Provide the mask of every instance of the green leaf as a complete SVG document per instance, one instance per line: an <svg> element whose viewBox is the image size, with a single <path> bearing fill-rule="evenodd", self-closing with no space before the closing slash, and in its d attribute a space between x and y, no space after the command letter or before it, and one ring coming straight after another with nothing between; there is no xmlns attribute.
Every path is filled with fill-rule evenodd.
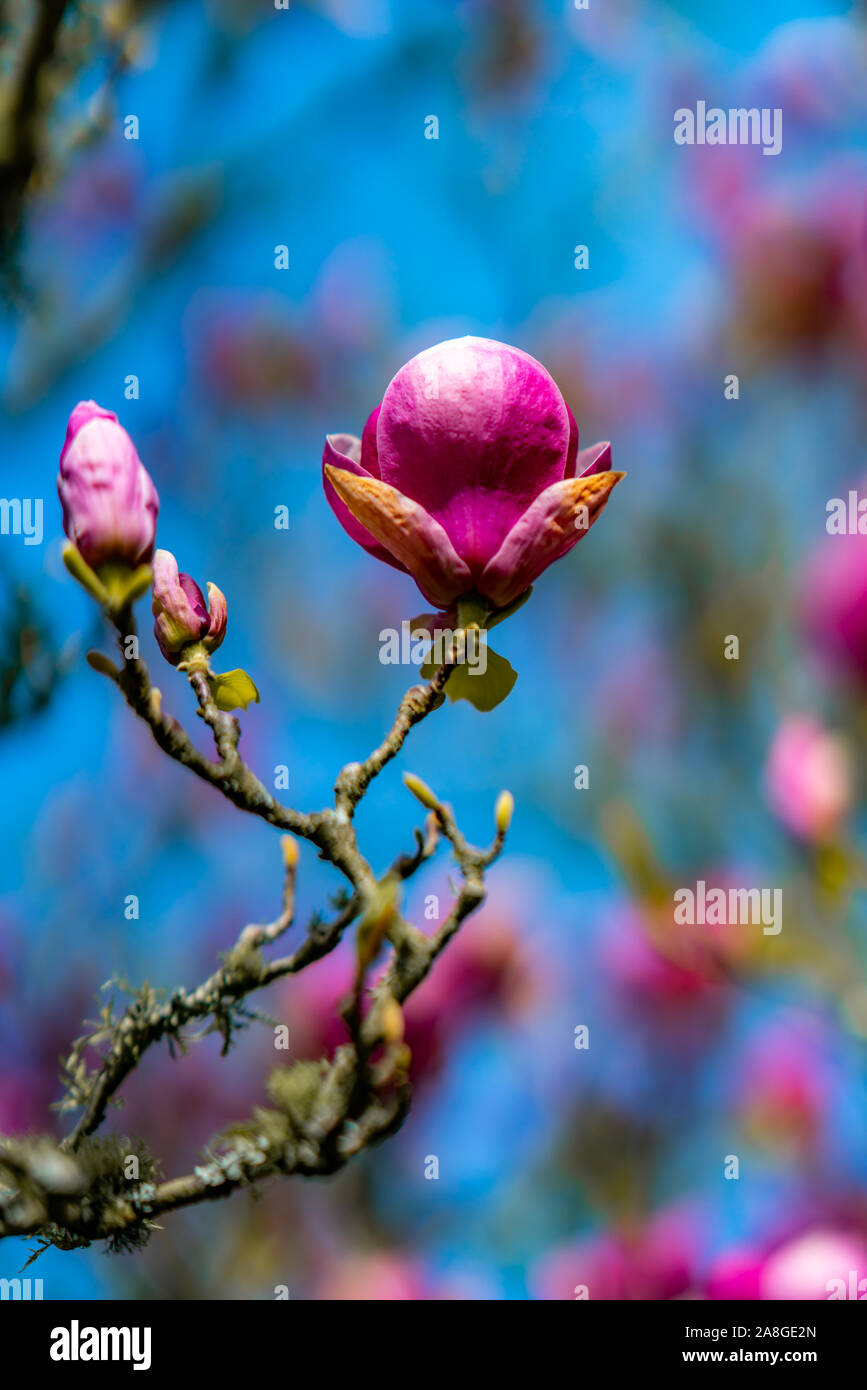
<svg viewBox="0 0 867 1390"><path fill-rule="evenodd" d="M215 702L220 710L230 712L236 709L246 709L251 702L259 702L260 698L259 691L250 676L242 669L238 668L222 674L210 673L209 681Z"/></svg>
<svg viewBox="0 0 867 1390"><path fill-rule="evenodd" d="M487 661L484 673L476 667L465 664L456 665L445 687L445 692L452 701L466 699L479 711L488 712L504 701L511 691L517 679L517 673L506 659L487 646ZM429 662L422 667L420 674L425 679L431 679L437 668L435 664Z"/></svg>

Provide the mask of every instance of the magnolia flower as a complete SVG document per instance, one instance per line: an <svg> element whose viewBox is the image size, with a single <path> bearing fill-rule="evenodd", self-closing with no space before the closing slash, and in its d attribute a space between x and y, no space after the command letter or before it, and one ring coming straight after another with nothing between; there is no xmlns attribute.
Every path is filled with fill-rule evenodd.
<svg viewBox="0 0 867 1390"><path fill-rule="evenodd" d="M119 565L133 568L150 561L153 551L159 500L154 484L139 458L132 440L112 412L103 409L92 401L79 402L70 416L65 442L61 453L57 486L63 512L63 530L88 565L95 570L104 565Z"/></svg>
<svg viewBox="0 0 867 1390"><path fill-rule="evenodd" d="M585 1299L615 1301L664 1301L682 1296L691 1288L700 1226L698 1213L682 1208L669 1208L627 1232L611 1230L586 1238L565 1242L549 1250L537 1261L530 1273L532 1297L545 1301Z"/></svg>
<svg viewBox="0 0 867 1390"><path fill-rule="evenodd" d="M806 631L813 643L835 668L851 677L861 685L867 685L867 537L857 533L828 536L808 563L801 582L800 606Z"/></svg>
<svg viewBox="0 0 867 1390"><path fill-rule="evenodd" d="M196 582L187 574L179 573L176 559L170 552L160 549L155 552L153 562L153 595L154 633L163 655L172 665L177 665L185 647L199 642L208 653L215 651L224 639L227 623L227 606L225 596L215 584L207 582L208 603Z"/></svg>
<svg viewBox="0 0 867 1390"><path fill-rule="evenodd" d="M858 1286L867 1266L867 1243L859 1232L819 1226L805 1231L767 1251L747 1246L729 1249L716 1259L707 1276L705 1294L711 1300L789 1301L816 1301L862 1297L865 1289Z"/></svg>
<svg viewBox="0 0 867 1390"><path fill-rule="evenodd" d="M843 740L829 731L818 721L808 716L792 716L783 721L773 738L765 770L765 784L769 802L776 815L794 836L807 842L826 841L834 836L851 808L853 796L852 774L848 748Z"/></svg>
<svg viewBox="0 0 867 1390"><path fill-rule="evenodd" d="M546 568L569 551L598 517L622 474L610 471L610 444L598 444L579 453L577 424L551 375L524 351L487 339L468 337L444 342L419 354L397 372L359 439L345 434L328 437L323 456L325 494L348 535L375 557L411 575L426 600L444 611L469 595L481 596L491 610L505 607L521 596Z"/></svg>

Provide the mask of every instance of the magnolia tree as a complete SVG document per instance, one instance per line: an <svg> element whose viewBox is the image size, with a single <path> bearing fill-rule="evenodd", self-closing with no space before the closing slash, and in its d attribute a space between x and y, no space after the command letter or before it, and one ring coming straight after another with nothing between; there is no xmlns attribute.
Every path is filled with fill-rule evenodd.
<svg viewBox="0 0 867 1390"><path fill-rule="evenodd" d="M445 693L488 710L507 696L516 676L506 661L487 650L487 630L518 609L545 568L571 550L600 514L621 474L611 470L608 443L579 452L576 422L550 374L524 351L488 340L467 337L427 349L399 370L358 438L333 434L324 444L323 477L326 498L346 533L372 556L409 574L433 610L413 620L413 635L428 641L445 632L447 641L401 700L393 725L378 748L338 771L332 805L307 813L279 802L242 758L239 715L260 694L244 670L216 671L213 663L227 633L228 605L219 587L207 584L207 598L169 552L155 548L159 501L156 488L117 417L90 400L71 413L57 481L66 536L65 563L115 629L120 658L89 652L90 667L109 678L163 751L244 811L283 833L284 882L280 912L270 925L246 925L213 974L193 989L139 990L120 1017L107 1005L97 1026L74 1042L64 1063L62 1109L78 1116L66 1139L8 1137L0 1140L0 1235L26 1235L65 1249L105 1240L111 1249L140 1246L159 1217L177 1208L218 1198L274 1175L326 1175L399 1127L410 1105L409 1052L403 1040L402 1002L419 986L463 923L485 900L485 874L502 850L514 806L509 792L495 802L495 837L487 849L468 844L449 805L414 774L403 780L428 813L411 852L399 853L385 872L372 868L357 841L353 813L376 777L401 749L411 728L443 705ZM346 1039L333 1056L276 1068L266 1083L270 1104L227 1126L193 1172L164 1179L144 1140L97 1133L123 1084L147 1050L164 1038L186 1048L192 1024L218 1028L228 1049L234 1029L250 1019L248 998L280 978L313 966L355 927L354 986L340 1006ZM140 655L134 607L150 591L159 652L190 686L216 755L201 752L181 723L168 713ZM428 935L402 915L401 887L447 841L460 872L456 896L438 931ZM287 955L277 947L292 926L299 839L310 841L343 878L332 915L315 917ZM483 646L488 661L468 661Z"/></svg>

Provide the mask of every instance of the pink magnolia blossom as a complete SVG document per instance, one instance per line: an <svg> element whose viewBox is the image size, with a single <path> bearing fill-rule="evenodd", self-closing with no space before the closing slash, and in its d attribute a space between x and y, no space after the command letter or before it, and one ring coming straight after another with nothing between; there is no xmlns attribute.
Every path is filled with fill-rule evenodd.
<svg viewBox="0 0 867 1390"><path fill-rule="evenodd" d="M340 1260L337 1266L316 1290L317 1299L327 1301L428 1301L436 1297L433 1286L421 1262L412 1256L384 1251L377 1251L364 1255L351 1255Z"/></svg>
<svg viewBox="0 0 867 1390"><path fill-rule="evenodd" d="M672 1208L657 1215L642 1228L629 1233L610 1231L555 1247L540 1259L531 1273L530 1283L534 1298L547 1301L582 1299L616 1301L663 1301L684 1295L692 1286L697 1242L697 1225L694 1215L682 1208Z"/></svg>
<svg viewBox="0 0 867 1390"><path fill-rule="evenodd" d="M867 1242L861 1234L830 1227L816 1227L793 1237L768 1250L740 1247L723 1252L714 1262L707 1276L705 1291L708 1298L715 1300L789 1301L817 1301L850 1297L850 1274L854 1273L856 1290L861 1279L867 1279Z"/></svg>
<svg viewBox="0 0 867 1390"><path fill-rule="evenodd" d="M57 486L63 512L64 532L93 570L110 563L134 567L148 562L153 554L159 499L151 478L139 458L132 440L112 412L103 409L92 401L79 402L70 416L65 442L61 453Z"/></svg>
<svg viewBox="0 0 867 1390"><path fill-rule="evenodd" d="M867 536L852 533L828 536L808 564L801 588L801 606L807 634L817 648L839 672L852 677L860 684L867 685Z"/></svg>
<svg viewBox="0 0 867 1390"><path fill-rule="evenodd" d="M790 1017L785 1023L767 1026L754 1036L736 1074L733 1099L736 1112L748 1136L773 1150L806 1151L819 1140L831 1095L832 1075L818 1038L808 1024L794 1025Z"/></svg>
<svg viewBox="0 0 867 1390"><path fill-rule="evenodd" d="M185 647L192 643L201 643L207 651L213 652L222 644L227 624L227 606L225 596L215 584L207 582L208 604L198 585L188 574L179 573L176 558L167 550L156 550L154 557L153 612L155 616L154 633L163 655L172 665L177 665Z"/></svg>
<svg viewBox="0 0 867 1390"><path fill-rule="evenodd" d="M610 471L610 444L598 444L578 453L578 427L554 380L537 361L521 350L487 339L468 337L442 343L417 355L396 374L359 438L334 434L327 439L323 457L325 494L350 537L375 557L411 575L427 601L444 610L471 594L481 595L495 610L514 602L551 564L569 551L599 516L621 474Z"/></svg>
<svg viewBox="0 0 867 1390"><path fill-rule="evenodd" d="M765 769L765 786L770 805L783 824L798 838L808 842L827 841L835 835L851 806L853 794L851 766L847 747L843 740L826 729L819 721L807 716L792 716L782 722L772 741Z"/></svg>

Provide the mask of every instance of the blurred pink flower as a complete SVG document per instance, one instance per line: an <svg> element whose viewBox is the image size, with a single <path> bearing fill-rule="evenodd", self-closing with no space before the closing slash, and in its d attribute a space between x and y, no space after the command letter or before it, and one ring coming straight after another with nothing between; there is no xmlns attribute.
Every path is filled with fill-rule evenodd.
<svg viewBox="0 0 867 1390"><path fill-rule="evenodd" d="M846 351L864 354L866 342L864 293L867 282L867 205L861 176L847 183L842 178L831 189L813 188L799 202L757 194L745 205L733 249L737 328L761 356L773 357L792 350L815 353L835 342Z"/></svg>
<svg viewBox="0 0 867 1390"><path fill-rule="evenodd" d="M673 934L655 934L636 910L628 910L602 937L601 958L621 995L643 1009L659 1010L669 1021L682 1014L695 1010L708 1022L716 1012L714 1005L720 1001L720 974L710 954L688 950L679 955L674 952L677 942ZM671 953L665 948L671 944Z"/></svg>
<svg viewBox="0 0 867 1390"><path fill-rule="evenodd" d="M842 738L830 732L816 719L810 716L789 716L780 724L772 741L765 768L765 788L771 808L790 832L798 838L808 842L828 841L835 836L851 807L853 796L851 760L847 745Z"/></svg>
<svg viewBox="0 0 867 1390"><path fill-rule="evenodd" d="M360 438L336 434L327 439L323 456L324 490L331 506L349 536L377 558L412 575L427 602L446 610L462 598L478 592L495 608L509 605L551 564L567 553L598 518L621 474L610 472L610 444L599 444L578 454L578 430L571 413L550 374L527 353L492 340L470 337L444 342L419 354L397 372Z"/></svg>
<svg viewBox="0 0 867 1390"><path fill-rule="evenodd" d="M293 316L284 299L278 296L204 293L196 298L186 318L188 348L198 380L221 410L247 408L257 412L273 408L284 409L287 400L308 400L318 392L315 340Z"/></svg>
<svg viewBox="0 0 867 1390"><path fill-rule="evenodd" d="M788 1018L785 1023L767 1026L752 1038L736 1079L734 1107L749 1136L774 1149L786 1147L799 1151L809 1148L819 1136L828 1104L832 1078L821 1052L821 1041L807 1024L799 1025Z"/></svg>
<svg viewBox="0 0 867 1390"><path fill-rule="evenodd" d="M150 560L153 551L159 502L158 494L128 434L119 424L116 415L91 401L80 402L71 414L61 455L57 485L63 512L63 529L91 568L114 563L134 567Z"/></svg>
<svg viewBox="0 0 867 1390"><path fill-rule="evenodd" d="M36 1074L36 1068L30 1069L19 1062L16 1067L16 1074L0 1077L0 1136L18 1136L44 1129L45 1116L44 1107L45 1078Z"/></svg>
<svg viewBox="0 0 867 1390"><path fill-rule="evenodd" d="M438 1297L420 1261L409 1255L379 1251L370 1254L341 1257L330 1274L316 1288L316 1298L325 1301L427 1301Z"/></svg>
<svg viewBox="0 0 867 1390"><path fill-rule="evenodd" d="M770 361L793 356L812 360L835 348L847 365L867 364L867 206L863 161L843 158L825 166L818 177L797 187L759 184L746 148L734 146L718 151L719 158L704 160L697 148L688 164L689 196L709 233L717 242L730 279L725 302L731 306L730 329L736 345L745 347L757 360Z"/></svg>
<svg viewBox="0 0 867 1390"><path fill-rule="evenodd" d="M856 533L828 536L807 564L801 585L801 609L806 632L820 653L825 656L836 670L853 678L862 685L867 685L867 537Z"/></svg>
<svg viewBox="0 0 867 1390"><path fill-rule="evenodd" d="M640 1230L629 1234L610 1232L559 1246L543 1257L531 1272L530 1287L534 1298L546 1301L583 1298L616 1301L659 1301L675 1298L687 1292L692 1284L697 1238L696 1223L690 1214L679 1208L661 1213Z"/></svg>
<svg viewBox="0 0 867 1390"><path fill-rule="evenodd" d="M448 1044L460 1029L488 1012L505 1012L523 1007L529 998L534 977L513 925L488 908L460 932L437 962L437 966L404 1004L405 1040L412 1054L411 1071L414 1080L432 1077L440 1067ZM351 954L340 947L285 987L286 1015L290 1022L293 1054L304 1056L332 1055L335 1048L346 1041L346 1030L336 1008L351 990L354 966Z"/></svg>
<svg viewBox="0 0 867 1390"><path fill-rule="evenodd" d="M838 1297L847 1297L851 1271L855 1272L858 1280L867 1278L867 1241L859 1234L833 1228L816 1227L765 1252L745 1246L724 1252L713 1264L706 1280L705 1291L708 1298L716 1300L793 1301L819 1301L829 1299L835 1291Z"/></svg>

